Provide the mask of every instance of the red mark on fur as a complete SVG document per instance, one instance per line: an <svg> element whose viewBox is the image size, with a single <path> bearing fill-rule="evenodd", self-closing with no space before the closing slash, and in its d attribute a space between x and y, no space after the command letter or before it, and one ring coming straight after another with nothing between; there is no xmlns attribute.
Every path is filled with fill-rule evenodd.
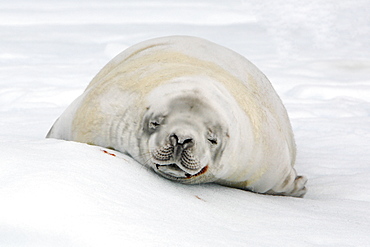
<svg viewBox="0 0 370 247"><path fill-rule="evenodd" d="M208 166L205 166L200 172L194 175L188 174L186 172L185 176L186 174L186 179L187 179L198 176L207 172L208 168Z"/></svg>
<svg viewBox="0 0 370 247"><path fill-rule="evenodd" d="M116 157L116 155L105 150L100 150L103 151L105 153L110 155Z"/></svg>
<svg viewBox="0 0 370 247"><path fill-rule="evenodd" d="M208 166L205 166L200 172L198 175L200 175L206 173L208 169Z"/></svg>

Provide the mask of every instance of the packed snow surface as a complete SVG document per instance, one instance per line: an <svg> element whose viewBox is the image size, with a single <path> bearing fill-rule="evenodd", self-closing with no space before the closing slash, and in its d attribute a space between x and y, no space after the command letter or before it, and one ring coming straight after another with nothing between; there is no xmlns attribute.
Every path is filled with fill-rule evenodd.
<svg viewBox="0 0 370 247"><path fill-rule="evenodd" d="M343 0L313 1L293 0L245 0L241 1L207 0L154 0L98 1L16 0L0 1L0 246L336 246L370 246L370 2L366 0L351 1ZM299 174L308 176L308 192L303 199L262 195L212 184L184 185L168 181L122 154L96 146L44 138L49 128L66 107L81 93L95 74L112 58L124 49L140 41L166 35L190 35L205 38L234 50L251 60L267 75L286 106L292 122L298 148L296 168Z"/></svg>

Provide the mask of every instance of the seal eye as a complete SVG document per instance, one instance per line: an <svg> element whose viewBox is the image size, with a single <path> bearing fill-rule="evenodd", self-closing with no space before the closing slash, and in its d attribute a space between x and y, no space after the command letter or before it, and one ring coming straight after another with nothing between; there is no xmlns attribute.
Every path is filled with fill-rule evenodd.
<svg viewBox="0 0 370 247"><path fill-rule="evenodd" d="M149 124L149 128L155 130L153 129L157 129L160 125L160 123L156 121L150 121Z"/></svg>
<svg viewBox="0 0 370 247"><path fill-rule="evenodd" d="M208 141L213 145L217 145L218 143L217 138L209 138Z"/></svg>

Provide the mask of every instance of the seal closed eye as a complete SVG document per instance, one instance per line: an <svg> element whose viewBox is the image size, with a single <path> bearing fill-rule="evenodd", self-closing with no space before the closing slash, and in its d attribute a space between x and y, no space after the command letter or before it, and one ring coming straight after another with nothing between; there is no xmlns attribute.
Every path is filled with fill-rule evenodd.
<svg viewBox="0 0 370 247"><path fill-rule="evenodd" d="M112 148L132 156L140 163L151 168L160 175L168 179L183 183L204 183L213 182L228 186L260 193L301 197L306 193L306 177L297 176L294 166L296 154L295 142L287 113L280 99L263 73L242 56L226 48L199 38L184 36L171 36L146 41L129 48L110 61L95 77L81 96L76 99L57 120L46 137L82 142Z"/></svg>

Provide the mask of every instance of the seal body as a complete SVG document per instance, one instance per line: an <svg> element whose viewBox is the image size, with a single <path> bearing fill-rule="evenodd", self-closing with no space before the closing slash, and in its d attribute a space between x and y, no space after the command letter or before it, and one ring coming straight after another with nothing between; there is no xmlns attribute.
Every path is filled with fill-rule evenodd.
<svg viewBox="0 0 370 247"><path fill-rule="evenodd" d="M184 36L171 36L146 41L129 48L110 61L94 78L81 96L76 99L57 120L46 137L87 143L111 148L131 156L140 163L151 168L159 174L169 179L184 183L204 183L211 182L261 193L302 197L305 193L306 178L298 175L293 167L296 155L295 142L287 113L280 99L263 73L245 58L226 48L199 38Z"/></svg>

